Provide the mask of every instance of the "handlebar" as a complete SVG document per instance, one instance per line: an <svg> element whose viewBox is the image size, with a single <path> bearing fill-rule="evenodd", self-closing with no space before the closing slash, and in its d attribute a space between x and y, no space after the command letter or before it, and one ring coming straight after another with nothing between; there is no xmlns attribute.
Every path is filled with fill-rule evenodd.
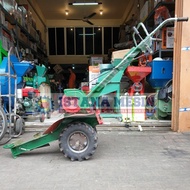
<svg viewBox="0 0 190 190"><path fill-rule="evenodd" d="M174 22L178 21L176 22L186 22L188 21L188 17L175 17L173 18L169 18L165 20L161 23L160 23L150 34L147 30L144 24L141 22L136 26L138 27L133 27L134 32L133 35L132 35L135 46L137 46L137 42L135 38L135 34L139 36L142 42L144 39L141 38L138 29L141 27L146 35L146 39L148 36L148 39L153 40L153 37L156 33L158 31L164 26L168 23Z"/></svg>
<svg viewBox="0 0 190 190"><path fill-rule="evenodd" d="M188 21L188 17L179 17L178 19L177 17L177 22L185 22L183 21L187 22Z"/></svg>

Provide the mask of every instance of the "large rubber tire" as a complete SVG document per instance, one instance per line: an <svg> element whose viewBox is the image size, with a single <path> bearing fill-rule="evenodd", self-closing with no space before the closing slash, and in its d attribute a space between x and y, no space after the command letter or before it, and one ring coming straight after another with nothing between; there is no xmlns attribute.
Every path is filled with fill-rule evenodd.
<svg viewBox="0 0 190 190"><path fill-rule="evenodd" d="M40 116L39 120L40 118L40 122L44 122L45 118L45 114L43 113L41 113Z"/></svg>
<svg viewBox="0 0 190 190"><path fill-rule="evenodd" d="M25 128L25 124L24 119L19 116L16 117L18 117L15 122L14 126L14 130L16 135L21 134L19 135L24 134Z"/></svg>
<svg viewBox="0 0 190 190"><path fill-rule="evenodd" d="M75 122L70 124L69 125L69 126L63 129L62 133L60 135L59 140L59 144L60 150L64 155L65 157L69 158L73 161L76 160L80 161L89 159L94 153L98 145L97 139L98 141L98 139L96 130L89 125L85 123L81 122Z"/></svg>
<svg viewBox="0 0 190 190"><path fill-rule="evenodd" d="M3 109L0 107L0 141L2 139L7 131L7 118L5 113Z"/></svg>
<svg viewBox="0 0 190 190"><path fill-rule="evenodd" d="M51 118L51 113L49 112L47 112L46 118L49 119Z"/></svg>

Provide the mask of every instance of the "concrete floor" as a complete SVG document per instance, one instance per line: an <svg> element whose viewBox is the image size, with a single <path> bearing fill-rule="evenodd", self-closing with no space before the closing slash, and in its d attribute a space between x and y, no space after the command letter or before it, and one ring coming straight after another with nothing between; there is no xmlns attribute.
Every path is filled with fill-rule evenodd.
<svg viewBox="0 0 190 190"><path fill-rule="evenodd" d="M97 127L98 132L99 144L95 153L90 160L79 162L78 161L72 162L63 156L59 149L57 141L53 142L50 147L41 148L21 155L13 160L10 150L4 149L0 145L0 161L1 165L0 180L0 189L3 190L44 190L42 189L51 190L90 190L138 190L189 190L190 184L190 133L176 133L171 131L169 127L143 127L143 131L140 132L137 127L133 127L127 128L122 126L114 127ZM16 139L11 139L14 141L21 138L25 141L32 139L36 131L42 131L52 120L45 121L41 126L38 121L31 126L29 121L27 124L26 131L23 135Z"/></svg>

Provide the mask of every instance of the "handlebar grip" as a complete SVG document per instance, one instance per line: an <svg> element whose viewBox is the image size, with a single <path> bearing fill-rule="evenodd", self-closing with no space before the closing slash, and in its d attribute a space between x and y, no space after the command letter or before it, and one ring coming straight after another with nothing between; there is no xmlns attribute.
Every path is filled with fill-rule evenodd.
<svg viewBox="0 0 190 190"><path fill-rule="evenodd" d="M133 26L133 30L138 36L139 32L135 26Z"/></svg>
<svg viewBox="0 0 190 190"><path fill-rule="evenodd" d="M177 17L177 22L179 22L188 21L188 17L179 17L178 19Z"/></svg>

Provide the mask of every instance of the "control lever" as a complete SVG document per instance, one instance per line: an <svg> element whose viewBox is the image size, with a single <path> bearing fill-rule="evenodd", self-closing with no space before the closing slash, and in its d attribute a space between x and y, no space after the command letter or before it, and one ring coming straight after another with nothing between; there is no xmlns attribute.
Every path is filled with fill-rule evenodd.
<svg viewBox="0 0 190 190"><path fill-rule="evenodd" d="M177 22L181 22L188 21L188 17L179 17L178 19L177 17Z"/></svg>
<svg viewBox="0 0 190 190"><path fill-rule="evenodd" d="M139 32L135 26L133 26L133 30L136 34L136 36L137 34L142 41L143 39Z"/></svg>
<svg viewBox="0 0 190 190"><path fill-rule="evenodd" d="M143 41L144 40L140 34L138 30L134 25L133 28L133 29L136 35ZM151 54L153 53L153 51L147 44L146 47L147 51Z"/></svg>

